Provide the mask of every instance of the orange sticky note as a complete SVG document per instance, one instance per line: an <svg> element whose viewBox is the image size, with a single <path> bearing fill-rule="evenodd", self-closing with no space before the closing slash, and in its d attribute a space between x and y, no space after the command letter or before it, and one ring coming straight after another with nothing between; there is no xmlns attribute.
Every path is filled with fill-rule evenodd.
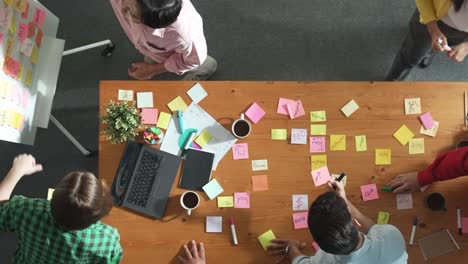
<svg viewBox="0 0 468 264"><path fill-rule="evenodd" d="M268 179L267 175L259 175L257 176L252 176L252 179L253 191L264 191L269 189L268 186Z"/></svg>

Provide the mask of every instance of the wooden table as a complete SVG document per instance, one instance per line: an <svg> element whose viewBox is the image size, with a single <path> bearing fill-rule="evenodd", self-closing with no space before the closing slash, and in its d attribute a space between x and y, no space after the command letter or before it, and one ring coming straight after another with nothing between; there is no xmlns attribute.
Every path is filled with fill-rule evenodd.
<svg viewBox="0 0 468 264"><path fill-rule="evenodd" d="M287 128L289 136L291 128L310 128L309 111L325 110L327 115L327 134L347 134L347 151L331 151L327 148L328 166L333 173L348 172L347 196L360 210L375 220L379 211L390 212L390 223L398 227L408 243L414 215L420 219L415 240L443 228L448 228L462 248L468 248L468 238L457 234L455 206L459 206L468 217L468 205L463 202L467 198L468 178L461 178L447 182L434 184L423 193L414 193L414 210L397 210L394 194L379 192L380 199L367 202L362 201L359 186L372 183L382 186L398 174L423 169L441 152L451 149L459 139L467 137L463 121L463 93L468 84L462 83L415 83L323 82L201 82L209 95L199 104L226 128L230 128L232 122L254 102L258 103L268 114L254 127L250 137L237 141L249 143L250 159L233 161L231 151L222 160L213 175L224 189L223 195L230 195L234 192L252 192L251 175L268 174L269 190L251 193L251 209L217 208L216 201L209 201L205 195L201 204L189 217L184 214L178 200L183 191L174 184L167 208L165 221L151 220L121 208L114 208L104 222L115 227L119 230L124 251L123 263L176 263L180 247L192 239L205 242L208 263L274 263L277 257L268 256L257 240L257 236L270 229L279 237L305 241L310 243L305 252L311 255L314 251L310 245L313 240L307 229L294 231L292 219L292 194L309 194L309 203L325 191L325 186L315 187L311 178L309 145L292 145L287 141L271 141L271 128ZM195 83L183 82L102 81L100 85L100 114L109 100L117 100L118 89L129 89L137 92L150 91L154 93L155 108L168 112L167 103L179 95L188 103L192 102L185 92ZM110 145L101 134L99 140L99 177L111 183L125 145ZM419 134L420 124L416 115L404 115L404 98L421 97L423 112L429 111L440 124L437 137L433 138ZM417 137L425 137L425 154L409 155L407 146L402 146L391 136L403 124L409 127ZM279 97L302 100L307 115L293 120L284 115L275 114ZM446 197L448 212L431 212L425 205L425 197L432 192L440 192ZM223 234L205 233L205 216L223 216ZM374 163L375 148L392 148L392 166L378 166ZM468 251L463 250L435 259L432 263L459 263L463 259L468 259ZM353 98L361 108L350 117L346 119L339 109ZM355 152L354 135L367 135L368 152ZM235 215L239 246L232 246L228 219L231 215ZM423 257L418 246L408 247L409 263L423 263ZM251 172L251 160L268 159L269 171Z"/></svg>

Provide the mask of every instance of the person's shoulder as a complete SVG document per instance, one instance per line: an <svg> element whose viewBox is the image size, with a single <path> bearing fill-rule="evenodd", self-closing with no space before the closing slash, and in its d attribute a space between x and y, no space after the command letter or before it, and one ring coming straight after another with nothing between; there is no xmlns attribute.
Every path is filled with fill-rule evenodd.
<svg viewBox="0 0 468 264"><path fill-rule="evenodd" d="M103 223L102 222L98 222L98 226L99 232L103 233L108 236L110 237L114 240L120 240L120 235L117 229L117 228L111 226Z"/></svg>
<svg viewBox="0 0 468 264"><path fill-rule="evenodd" d="M15 195L8 201L6 203L9 207L17 209L30 210L35 210L33 211L41 210L45 210L47 209L49 205L49 201L45 199L37 198L29 198L19 195Z"/></svg>

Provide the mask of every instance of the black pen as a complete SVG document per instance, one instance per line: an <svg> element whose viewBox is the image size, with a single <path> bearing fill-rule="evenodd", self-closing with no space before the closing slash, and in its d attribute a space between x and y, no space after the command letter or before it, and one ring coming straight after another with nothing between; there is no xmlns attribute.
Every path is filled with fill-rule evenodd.
<svg viewBox="0 0 468 264"><path fill-rule="evenodd" d="M343 171L338 178L337 177L336 181L340 182L346 175L345 171L344 173ZM334 186L333 187L336 191L336 186Z"/></svg>

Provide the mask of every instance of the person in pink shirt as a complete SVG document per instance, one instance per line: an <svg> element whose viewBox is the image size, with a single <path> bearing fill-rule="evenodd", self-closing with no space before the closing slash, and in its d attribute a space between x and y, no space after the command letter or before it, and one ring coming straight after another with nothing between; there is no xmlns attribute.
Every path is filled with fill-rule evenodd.
<svg viewBox="0 0 468 264"><path fill-rule="evenodd" d="M217 68L217 61L207 54L207 47L203 29L203 22L201 17L189 0L110 0L116 16L125 32L134 45L144 56L144 61L132 63L128 70L128 75L140 80L150 79L159 74L166 72L172 72L178 75L183 75L182 80L205 80L210 78Z"/></svg>

